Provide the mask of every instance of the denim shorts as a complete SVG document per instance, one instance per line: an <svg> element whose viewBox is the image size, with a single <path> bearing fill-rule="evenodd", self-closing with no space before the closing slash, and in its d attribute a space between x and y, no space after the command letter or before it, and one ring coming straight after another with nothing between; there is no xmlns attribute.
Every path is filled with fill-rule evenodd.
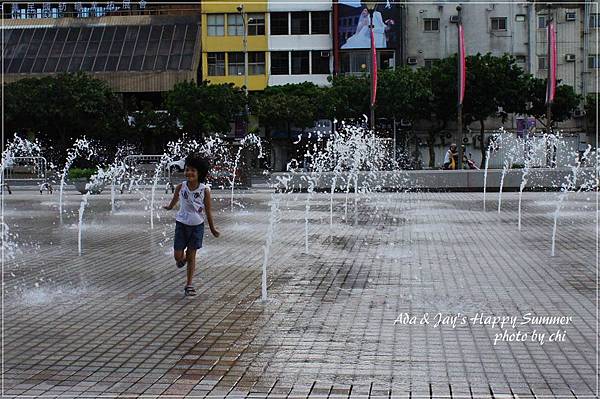
<svg viewBox="0 0 600 399"><path fill-rule="evenodd" d="M176 220L174 243L174 251L180 251L186 249L198 249L202 247L204 230L204 224L196 225L192 226L184 224Z"/></svg>

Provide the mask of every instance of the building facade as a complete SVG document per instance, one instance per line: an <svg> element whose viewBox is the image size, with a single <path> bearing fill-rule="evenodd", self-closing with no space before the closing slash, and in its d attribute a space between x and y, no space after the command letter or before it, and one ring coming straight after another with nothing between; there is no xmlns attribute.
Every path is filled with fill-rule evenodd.
<svg viewBox="0 0 600 399"><path fill-rule="evenodd" d="M328 85L327 79L332 73L333 56L332 23L331 18L332 2L328 1L304 3L291 0L269 2L269 20L268 41L270 57L270 64L269 85L279 85L291 83L311 82L318 85Z"/></svg>
<svg viewBox="0 0 600 399"><path fill-rule="evenodd" d="M584 96L597 92L598 70L597 42L599 21L597 4L580 4L576 5L543 3L496 3L482 4L465 0L461 4L461 16L464 29L467 55L490 53L498 57L506 53L514 56L518 65L526 72L540 78L547 78L547 22L550 17L556 22L558 59L557 76L561 83L572 86L577 94ZM415 1L406 4L403 34L406 54L402 62L414 68L431 66L437 60L457 53L457 3L443 2L424 4ZM576 111L572 119L558 124L559 129L572 136L572 146L574 151L588 142L596 142L590 135L585 133L586 119L582 109ZM424 165L429 164L429 149L426 143L426 126L413 127L418 138L410 152L419 154ZM449 142L459 142L451 124L450 131L434 141L435 165L440 165ZM466 125L466 153L472 153L475 162L480 162L481 146L478 140L478 127L471 129ZM510 131L517 130L519 119L516 115L510 115L506 121L490 120L485 124L495 131L501 126Z"/></svg>
<svg viewBox="0 0 600 399"><path fill-rule="evenodd" d="M142 2L113 2L100 5L96 3L4 3L3 44L4 82L8 83L27 77L41 77L67 72L85 72L108 83L113 90L126 96L139 96L160 101L161 93L168 91L178 82L197 80L199 75L200 53L199 5L186 5L178 7L171 5L153 5Z"/></svg>
<svg viewBox="0 0 600 399"><path fill-rule="evenodd" d="M362 74L371 70L371 54L370 50L371 44L369 25L370 20L369 12L362 2L357 0L339 0L333 3L334 27L335 72L345 74ZM375 43L377 50L377 69L393 69L398 65L402 65L403 43L403 21L404 6L388 1L382 1L377 4L372 14L373 28Z"/></svg>
<svg viewBox="0 0 600 399"><path fill-rule="evenodd" d="M539 78L547 75L547 42L545 24L550 17L556 22L557 30L557 47L558 57L557 78L565 84L572 85L578 94L584 95L597 92L596 86L598 66L598 33L599 23L598 4L587 4L583 5L556 7L537 6L535 13L535 18L531 22L532 39L530 43L535 43L531 65L533 71Z"/></svg>
<svg viewBox="0 0 600 399"><path fill-rule="evenodd" d="M497 57L507 53L512 54L521 68L537 77L545 78L547 74L547 42L546 23L551 16L556 21L558 61L557 74L562 83L573 86L576 92L583 95L596 92L594 73L598 66L597 43L597 30L599 25L597 5L590 3L583 5L520 3L495 3L483 4L464 0L461 4L461 13L465 34L467 55L491 53ZM414 67L428 67L436 60L450 56L457 52L457 25L454 19L458 14L455 3L441 2L435 4L409 3L406 6L403 34L406 45L406 57L403 62Z"/></svg>
<svg viewBox="0 0 600 399"><path fill-rule="evenodd" d="M321 85L327 84L327 77L332 73L332 44L331 1L304 3L289 0L273 2L260 2L244 1L226 4L222 2L206 0L202 4L202 79L215 83L232 83L240 87L247 86L249 91L262 90L268 85L280 85L290 83L312 82Z"/></svg>
<svg viewBox="0 0 600 399"><path fill-rule="evenodd" d="M149 96L157 101L178 82L207 80L214 84L229 83L257 92L271 86L305 82L326 86L331 74L363 74L371 71L369 14L363 2L355 0L318 0L307 2L288 0L224 2L219 0L205 0L197 3L156 4L144 1L98 2L39 2L3 4L4 81L8 83L26 77L38 77L64 72L83 71L106 81L116 92L139 97ZM597 91L599 65L598 37L600 22L598 4L522 3L483 3L464 1L460 4L464 28L467 54L488 53L499 56L509 52L526 72L542 78L547 74L546 22L551 18L557 22L558 78L584 96ZM372 15L379 70L407 65L414 68L429 67L437 60L453 55L457 50L457 2L441 1L428 4L410 0L402 4L386 1L379 2ZM582 131L586 125L583 112L579 111L573 119L560 125L566 130ZM517 117L511 117L505 122L490 120L488 126L517 129ZM277 157L284 160L290 144L283 144L287 136L279 144L283 151ZM246 127L232 122L232 131L246 132ZM440 141L437 151L443 154L445 141L457 140L451 137ZM314 124L326 130L332 125L327 121L318 121ZM427 148L421 148L422 160L427 164ZM421 135L419 127L403 126ZM474 156L480 152L473 146Z"/></svg>
<svg viewBox="0 0 600 399"><path fill-rule="evenodd" d="M267 64L268 40L267 34L268 18L268 8L266 2L243 1L239 3L225 3L221 1L206 0L202 2L201 20L202 30L202 79L216 84L223 83L232 83L239 87L246 86L249 91L262 90L268 85Z"/></svg>

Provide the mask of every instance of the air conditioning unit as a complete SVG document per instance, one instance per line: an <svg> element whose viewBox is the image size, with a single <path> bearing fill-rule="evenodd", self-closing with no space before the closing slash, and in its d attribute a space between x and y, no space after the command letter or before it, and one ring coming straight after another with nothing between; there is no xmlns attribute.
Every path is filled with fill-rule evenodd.
<svg viewBox="0 0 600 399"><path fill-rule="evenodd" d="M407 64L410 65L416 65L418 62L416 57L408 57L407 60Z"/></svg>
<svg viewBox="0 0 600 399"><path fill-rule="evenodd" d="M576 55L574 54L566 54L565 57L565 61L570 62L574 62L576 59Z"/></svg>
<svg viewBox="0 0 600 399"><path fill-rule="evenodd" d="M330 57L330 51L321 51L320 54L321 57Z"/></svg>
<svg viewBox="0 0 600 399"><path fill-rule="evenodd" d="M576 12L566 12L565 17L566 21L576 21Z"/></svg>
<svg viewBox="0 0 600 399"><path fill-rule="evenodd" d="M450 23L459 23L460 19L458 15L452 15L450 18Z"/></svg>

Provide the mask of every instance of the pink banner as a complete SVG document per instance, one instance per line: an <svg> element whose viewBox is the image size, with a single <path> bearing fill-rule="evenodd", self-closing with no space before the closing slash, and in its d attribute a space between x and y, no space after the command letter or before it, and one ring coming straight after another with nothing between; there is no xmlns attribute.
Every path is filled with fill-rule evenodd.
<svg viewBox="0 0 600 399"><path fill-rule="evenodd" d="M547 88L546 97L546 104L551 104L554 100L556 88L557 70L557 56L556 33L556 29L554 21L550 21L547 26L548 48L547 52L548 66Z"/></svg>
<svg viewBox="0 0 600 399"><path fill-rule="evenodd" d="M377 87L377 52L375 44L375 38L374 33L372 28L370 33L371 39L372 63L371 69L372 77L373 81L371 97L371 106L374 106L376 101Z"/></svg>
<svg viewBox="0 0 600 399"><path fill-rule="evenodd" d="M459 36L459 46L460 52L459 56L460 64L459 76L460 82L460 90L458 94L458 103L461 104L463 103L466 85L466 54L464 36L464 32L462 24L459 24L458 28Z"/></svg>

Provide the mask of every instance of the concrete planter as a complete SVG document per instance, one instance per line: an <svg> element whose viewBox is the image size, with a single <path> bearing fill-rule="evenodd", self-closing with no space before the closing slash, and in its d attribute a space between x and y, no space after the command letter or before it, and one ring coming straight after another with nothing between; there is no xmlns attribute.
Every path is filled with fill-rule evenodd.
<svg viewBox="0 0 600 399"><path fill-rule="evenodd" d="M285 190L285 186L278 179L287 180L287 189L293 191L306 191L308 187L308 180L313 178L315 191L329 191L335 183L335 191L353 191L356 184L361 188L365 183L374 191L397 191L410 190L433 191L483 191L484 175L484 170L460 170L456 171L434 170L398 170L394 171L359 172L355 175L344 172L335 177L334 172L314 173L275 173L271 175L271 183L276 190ZM533 168L527 178L527 190L537 190L558 191L565 180L572 172L570 168ZM523 169L511 169L506 172L503 184L503 191L518 191L522 180ZM488 172L486 186L487 191L499 191L502 174L502 169L490 169ZM595 168L580 168L577 182L581 183L595 178Z"/></svg>
<svg viewBox="0 0 600 399"><path fill-rule="evenodd" d="M70 180L74 185L77 191L78 191L82 194L86 194L88 191L86 188L86 186L89 181L89 179L85 178L79 178L75 179ZM103 183L97 183L92 186L90 190L92 195L93 194L99 194L103 191L105 184Z"/></svg>

